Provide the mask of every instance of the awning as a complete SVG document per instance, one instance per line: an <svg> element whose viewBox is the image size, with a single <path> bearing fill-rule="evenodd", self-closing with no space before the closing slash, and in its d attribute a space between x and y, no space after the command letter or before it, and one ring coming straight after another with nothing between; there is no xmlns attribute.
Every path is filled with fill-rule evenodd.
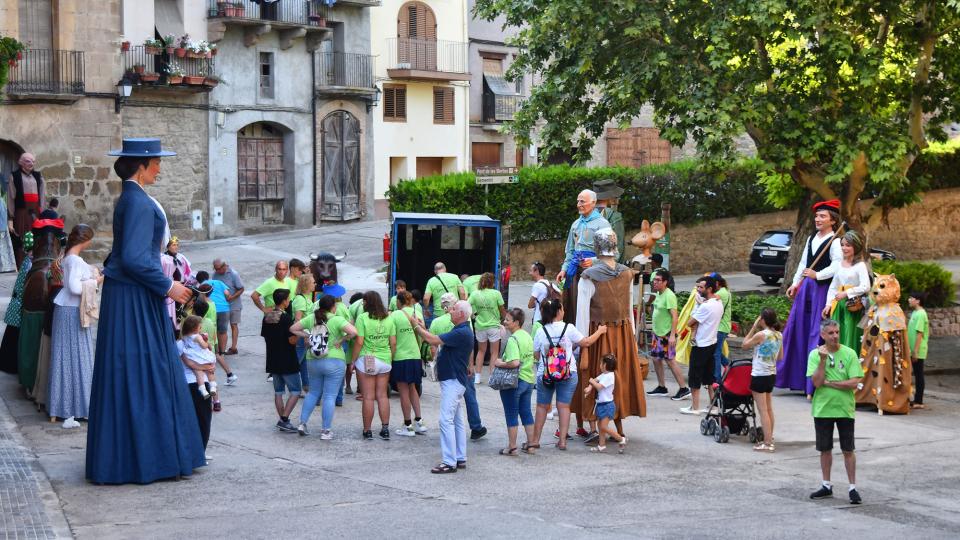
<svg viewBox="0 0 960 540"><path fill-rule="evenodd" d="M484 74L484 80L486 84L494 94L502 96L516 96L515 88L512 84L505 80L503 76L499 74L485 73Z"/></svg>
<svg viewBox="0 0 960 540"><path fill-rule="evenodd" d="M178 3L176 0L156 0L154 4L155 14L155 24L157 31L162 36L173 35L178 37L184 33L183 17L179 10Z"/></svg>

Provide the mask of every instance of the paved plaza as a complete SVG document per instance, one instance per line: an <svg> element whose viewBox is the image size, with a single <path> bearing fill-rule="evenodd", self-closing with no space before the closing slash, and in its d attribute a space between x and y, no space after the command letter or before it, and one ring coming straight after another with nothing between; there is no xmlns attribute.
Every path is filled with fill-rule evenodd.
<svg viewBox="0 0 960 540"><path fill-rule="evenodd" d="M222 388L223 411L215 414L208 453L214 460L188 479L146 485L95 486L84 481L85 427L65 431L42 416L22 395L13 377L0 373L0 533L10 538L42 538L72 535L79 538L462 538L495 537L581 538L600 534L607 538L956 538L960 527L960 467L958 463L960 394L951 376L928 380L928 410L904 417L857 412L858 489L865 500L859 507L846 504L846 480L838 448L833 470L836 498L817 502L807 498L821 480L809 406L803 395L775 392L776 454L756 454L744 436L721 445L698 433L699 418L677 414L681 404L665 398L648 399L648 418L627 420L624 425L630 442L625 454L592 455L575 437L565 453L552 447L555 422L548 422L541 452L536 456L502 457L496 452L507 444L500 397L484 385L477 392L488 436L468 444L468 468L453 475L430 475L428 469L440 460L437 421L439 385L424 381L423 415L431 430L423 437L361 441L359 403L349 396L336 412L333 442L318 439L319 409L313 415L314 435L306 437L276 431L271 385L266 382L258 315L248 295L272 270L272 261L324 250L349 256L339 267L341 281L350 290L384 290L380 244L387 222L368 222L344 226L182 245L196 269L210 269L212 259L223 256L241 274L247 287L239 355L228 357L240 379L236 386ZM530 284L514 283L510 304L525 304ZM0 308L8 299L14 276L0 275ZM392 427L402 424L398 398L391 398Z"/></svg>

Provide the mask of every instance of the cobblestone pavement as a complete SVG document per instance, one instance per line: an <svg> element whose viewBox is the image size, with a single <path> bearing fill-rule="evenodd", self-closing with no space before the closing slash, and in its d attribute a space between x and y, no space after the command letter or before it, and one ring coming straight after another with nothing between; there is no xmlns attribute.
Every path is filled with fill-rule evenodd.
<svg viewBox="0 0 960 540"><path fill-rule="evenodd" d="M10 414L4 401L0 399L0 534L9 539L49 539L70 537L55 495L50 487L45 474L38 465L36 456L26 448L17 433L17 427Z"/></svg>

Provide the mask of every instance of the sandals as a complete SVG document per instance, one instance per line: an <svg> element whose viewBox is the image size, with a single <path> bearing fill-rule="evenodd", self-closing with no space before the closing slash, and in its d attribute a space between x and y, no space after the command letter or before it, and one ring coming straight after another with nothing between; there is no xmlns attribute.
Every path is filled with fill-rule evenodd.
<svg viewBox="0 0 960 540"><path fill-rule="evenodd" d="M626 447L628 441L626 437L624 436L623 435L621 440L618 444L618 453L623 454Z"/></svg>
<svg viewBox="0 0 960 540"><path fill-rule="evenodd" d="M594 453L605 453L606 451L606 446L599 446L598 444L598 446L590 448L590 451Z"/></svg>
<svg viewBox="0 0 960 540"><path fill-rule="evenodd" d="M925 405L921 403L920 404L916 403L914 403L910 405L911 410L912 409L926 409Z"/></svg>
<svg viewBox="0 0 960 540"><path fill-rule="evenodd" d="M457 467L448 465L444 463L440 463L440 464L432 468L430 472L433 474L440 474L457 473Z"/></svg>
<svg viewBox="0 0 960 540"><path fill-rule="evenodd" d="M754 451L771 453L775 452L775 445L772 443L768 445L762 442L753 447Z"/></svg>
<svg viewBox="0 0 960 540"><path fill-rule="evenodd" d="M566 444L561 445L560 441L554 444L558 450L565 451L567 450L567 448Z"/></svg>
<svg viewBox="0 0 960 540"><path fill-rule="evenodd" d="M524 442L521 446L521 450L526 453L532 455L536 453L531 451L532 450L539 449L541 445L537 444L531 444Z"/></svg>
<svg viewBox="0 0 960 540"><path fill-rule="evenodd" d="M231 348L222 353L225 355L236 355L239 353L238 352L237 348Z"/></svg>
<svg viewBox="0 0 960 540"><path fill-rule="evenodd" d="M518 456L517 447L512 447L514 448L504 448L499 450L499 454L503 456L516 457Z"/></svg>

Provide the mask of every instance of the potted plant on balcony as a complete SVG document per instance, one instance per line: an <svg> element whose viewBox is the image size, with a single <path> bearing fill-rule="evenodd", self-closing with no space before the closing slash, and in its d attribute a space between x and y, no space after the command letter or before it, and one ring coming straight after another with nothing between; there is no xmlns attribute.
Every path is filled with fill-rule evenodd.
<svg viewBox="0 0 960 540"><path fill-rule="evenodd" d="M210 87L215 87L222 82L226 84L224 80L218 75L214 74L209 74L204 78L203 85Z"/></svg>
<svg viewBox="0 0 960 540"><path fill-rule="evenodd" d="M178 58L185 58L189 44L190 43L188 34L185 34L177 40L177 46L175 50L175 53Z"/></svg>
<svg viewBox="0 0 960 540"><path fill-rule="evenodd" d="M160 76L158 73L152 72L145 72L140 75L141 82L154 83L158 81Z"/></svg>
<svg viewBox="0 0 960 540"><path fill-rule="evenodd" d="M227 16L228 10L229 8L232 17L233 9L232 3L227 1L218 1L216 5L217 6L216 11L217 16L222 17Z"/></svg>
<svg viewBox="0 0 960 540"><path fill-rule="evenodd" d="M133 66L134 71L139 75L142 75L145 71L145 65L141 63L138 63Z"/></svg>
<svg viewBox="0 0 960 540"><path fill-rule="evenodd" d="M148 39L144 41L144 50L145 54L152 55L157 55L161 54L164 47L164 43L160 40Z"/></svg>
<svg viewBox="0 0 960 540"><path fill-rule="evenodd" d="M234 8L234 16L242 19L245 15L245 5L241 2L236 2L233 4Z"/></svg>
<svg viewBox="0 0 960 540"><path fill-rule="evenodd" d="M121 42L121 52L126 52L130 50L131 42L127 40L125 40Z"/></svg>
<svg viewBox="0 0 960 540"><path fill-rule="evenodd" d="M175 43L176 39L174 35L170 34L164 36L163 41L164 47L168 55L173 56L175 52Z"/></svg>
<svg viewBox="0 0 960 540"><path fill-rule="evenodd" d="M209 51L210 55L209 57L216 56L218 51L217 45L214 43L209 43L208 46Z"/></svg>
<svg viewBox="0 0 960 540"><path fill-rule="evenodd" d="M2 93L3 89L7 83L9 69L17 67L18 63L22 58L22 53L25 49L24 45L16 39L9 37L0 37L0 93Z"/></svg>
<svg viewBox="0 0 960 540"><path fill-rule="evenodd" d="M168 68L167 83L171 85L177 85L183 83L184 72L182 67L175 63L171 63Z"/></svg>

